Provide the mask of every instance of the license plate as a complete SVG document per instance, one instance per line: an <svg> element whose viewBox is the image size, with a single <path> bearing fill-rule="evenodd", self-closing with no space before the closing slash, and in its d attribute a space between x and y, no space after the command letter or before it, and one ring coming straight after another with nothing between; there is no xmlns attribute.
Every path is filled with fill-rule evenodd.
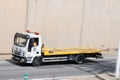
<svg viewBox="0 0 120 80"><path fill-rule="evenodd" d="M16 60L20 60L20 58L19 57L15 57Z"/></svg>

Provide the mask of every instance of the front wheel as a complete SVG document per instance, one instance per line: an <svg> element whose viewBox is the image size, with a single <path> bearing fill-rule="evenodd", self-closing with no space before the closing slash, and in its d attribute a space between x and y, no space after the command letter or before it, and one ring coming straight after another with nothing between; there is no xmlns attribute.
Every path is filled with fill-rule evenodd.
<svg viewBox="0 0 120 80"><path fill-rule="evenodd" d="M85 58L85 56L83 55L77 55L75 59L75 62L78 64L82 64L84 62Z"/></svg>
<svg viewBox="0 0 120 80"><path fill-rule="evenodd" d="M42 63L41 59L40 59L36 57L35 57L32 63L32 65L36 67L41 65Z"/></svg>

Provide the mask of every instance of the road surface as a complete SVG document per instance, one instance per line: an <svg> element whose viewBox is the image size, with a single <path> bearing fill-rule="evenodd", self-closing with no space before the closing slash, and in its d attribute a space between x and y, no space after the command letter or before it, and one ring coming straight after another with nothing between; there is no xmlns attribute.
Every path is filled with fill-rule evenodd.
<svg viewBox="0 0 120 80"><path fill-rule="evenodd" d="M76 64L73 62L60 62L48 63L44 63L44 65L39 67L33 67L32 65L26 64L22 64L16 63L9 59L4 61L0 61L0 79L3 80L24 80L24 74L29 74L29 79L46 78L63 77L76 76L80 76L93 75L107 73L114 73L115 69L116 61L116 57L110 56L108 56L102 59L88 59L83 63L85 64Z"/></svg>

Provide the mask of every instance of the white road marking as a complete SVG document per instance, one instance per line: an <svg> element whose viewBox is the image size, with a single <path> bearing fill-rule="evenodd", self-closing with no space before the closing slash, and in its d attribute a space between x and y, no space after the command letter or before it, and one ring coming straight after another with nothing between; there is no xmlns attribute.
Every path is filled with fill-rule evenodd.
<svg viewBox="0 0 120 80"><path fill-rule="evenodd" d="M81 76L74 76L62 77L56 77L46 78L34 79L30 79L33 80L67 80L71 78L78 78L91 77L95 77L97 75L85 75Z"/></svg>

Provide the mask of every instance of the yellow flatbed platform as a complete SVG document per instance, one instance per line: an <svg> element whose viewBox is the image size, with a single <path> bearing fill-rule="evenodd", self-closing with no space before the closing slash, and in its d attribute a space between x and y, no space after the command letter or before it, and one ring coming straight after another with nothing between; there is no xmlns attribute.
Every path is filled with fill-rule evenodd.
<svg viewBox="0 0 120 80"><path fill-rule="evenodd" d="M44 48L46 47L42 48L42 50L45 56L59 55L68 55L72 54L70 55L75 54L88 54L92 53L92 54L101 52L101 50L94 48L82 48L84 47L76 48L64 48L66 49L58 48Z"/></svg>

